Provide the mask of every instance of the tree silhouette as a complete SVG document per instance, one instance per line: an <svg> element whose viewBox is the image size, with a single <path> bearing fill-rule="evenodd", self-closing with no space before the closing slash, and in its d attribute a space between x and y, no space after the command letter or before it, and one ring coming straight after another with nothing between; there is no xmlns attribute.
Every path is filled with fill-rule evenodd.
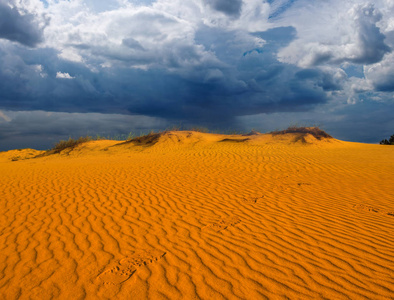
<svg viewBox="0 0 394 300"><path fill-rule="evenodd" d="M388 139L390 140L385 139L381 141L380 140L380 144L385 145L394 145L394 134Z"/></svg>

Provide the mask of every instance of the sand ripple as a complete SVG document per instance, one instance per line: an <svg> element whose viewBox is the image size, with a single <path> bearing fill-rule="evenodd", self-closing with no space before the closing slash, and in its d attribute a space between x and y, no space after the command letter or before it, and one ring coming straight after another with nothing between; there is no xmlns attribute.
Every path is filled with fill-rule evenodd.
<svg viewBox="0 0 394 300"><path fill-rule="evenodd" d="M345 143L332 146L305 146L282 143L211 141L198 136L189 145L185 136L179 139L183 144L182 148L169 142L148 147L126 145L111 147L95 142L81 150L66 156L58 155L18 161L0 160L0 299L389 299L394 299L394 227L393 148Z"/></svg>

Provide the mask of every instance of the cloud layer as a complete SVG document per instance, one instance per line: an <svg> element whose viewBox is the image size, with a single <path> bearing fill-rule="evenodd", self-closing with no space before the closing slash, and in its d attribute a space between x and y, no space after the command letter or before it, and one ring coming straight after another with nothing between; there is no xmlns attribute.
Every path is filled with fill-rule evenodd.
<svg viewBox="0 0 394 300"><path fill-rule="evenodd" d="M0 1L0 109L11 111L49 111L53 112L139 115L159 118L169 123L179 122L214 127L239 126L239 118L260 114L296 112L313 113L324 107L334 116L346 106L354 107L365 101L381 105L392 105L394 89L394 4L386 0L369 1L357 0L314 2L303 0L253 0L209 1L205 0L109 1L105 2L76 0L64 1Z"/></svg>
<svg viewBox="0 0 394 300"><path fill-rule="evenodd" d="M31 47L37 46L43 39L43 28L37 20L35 15L23 9L18 9L15 2L13 1L0 0L0 39L4 39L18 42L26 46Z"/></svg>

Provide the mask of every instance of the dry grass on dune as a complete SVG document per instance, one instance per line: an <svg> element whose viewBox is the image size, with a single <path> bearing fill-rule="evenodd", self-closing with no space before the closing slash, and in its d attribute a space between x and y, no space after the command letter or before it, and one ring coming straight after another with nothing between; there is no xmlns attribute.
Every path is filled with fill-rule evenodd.
<svg viewBox="0 0 394 300"><path fill-rule="evenodd" d="M157 133L152 132L146 135L140 136L141 137L136 137L127 141L121 144L127 144L132 143L138 145L143 145L147 146L156 144L161 136L167 132L168 131L163 131L165 132Z"/></svg>
<svg viewBox="0 0 394 300"><path fill-rule="evenodd" d="M316 138L316 139L320 140L324 138L332 138L332 136L327 133L319 128L320 127L305 127L291 126L285 130L279 131L277 131L269 132L273 135L295 134L310 134Z"/></svg>
<svg viewBox="0 0 394 300"><path fill-rule="evenodd" d="M92 140L92 138L88 136L84 137L79 137L78 139L74 139L70 137L68 140L62 140L56 143L53 148L46 151L37 155L35 158L37 158L54 154L58 154L64 151L66 151L70 152L76 148L78 146Z"/></svg>
<svg viewBox="0 0 394 300"><path fill-rule="evenodd" d="M50 151L55 154L60 152L66 149L70 149L71 150L78 146L78 145L82 144L91 140L91 138L89 137L81 137L77 139L68 138L70 139L68 140L63 140L55 144L55 145Z"/></svg>
<svg viewBox="0 0 394 300"><path fill-rule="evenodd" d="M145 135L134 137L122 142L120 142L116 145L132 144L142 146L154 146L163 136L172 132L191 132L208 133L208 129L204 128L197 128L192 130L167 130L155 133L153 131ZM320 141L323 138L333 138L318 127L296 127L294 126L282 131L276 131L270 132L273 136L289 134L297 134L295 141L301 140L306 143L305 138L304 140L305 135L310 134ZM62 140L56 143L53 148L41 153L36 156L38 158L44 156L65 152L69 153L79 146L95 139L89 135L85 137L80 137L77 139L70 138L67 140ZM250 140L250 138L239 138L241 137L232 138L227 136L219 142L244 142ZM251 132L245 134L241 134L241 136L251 136L262 135L253 129ZM14 161L20 160L20 157L15 157Z"/></svg>
<svg viewBox="0 0 394 300"><path fill-rule="evenodd" d="M28 158L40 153L30 149L0 153L0 299L294 299L394 299L394 193L392 187L394 173L394 147L343 142L328 137L315 129L308 128L297 132L284 132L277 134L224 135L190 131L168 131L124 141L92 140L59 147L60 153L26 160L10 161L16 155ZM301 135L308 143L296 143Z"/></svg>

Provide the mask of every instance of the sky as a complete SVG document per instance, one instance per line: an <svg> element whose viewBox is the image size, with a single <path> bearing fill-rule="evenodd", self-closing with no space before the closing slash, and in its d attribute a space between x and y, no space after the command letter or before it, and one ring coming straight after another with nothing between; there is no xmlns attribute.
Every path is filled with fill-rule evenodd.
<svg viewBox="0 0 394 300"><path fill-rule="evenodd" d="M48 149L60 139L90 135L112 136L178 127L205 127L211 130L270 131L294 125L305 126L319 126L338 139L357 142L376 143L394 133L394 1L386 0L173 0L0 0L0 151L18 148Z"/></svg>

